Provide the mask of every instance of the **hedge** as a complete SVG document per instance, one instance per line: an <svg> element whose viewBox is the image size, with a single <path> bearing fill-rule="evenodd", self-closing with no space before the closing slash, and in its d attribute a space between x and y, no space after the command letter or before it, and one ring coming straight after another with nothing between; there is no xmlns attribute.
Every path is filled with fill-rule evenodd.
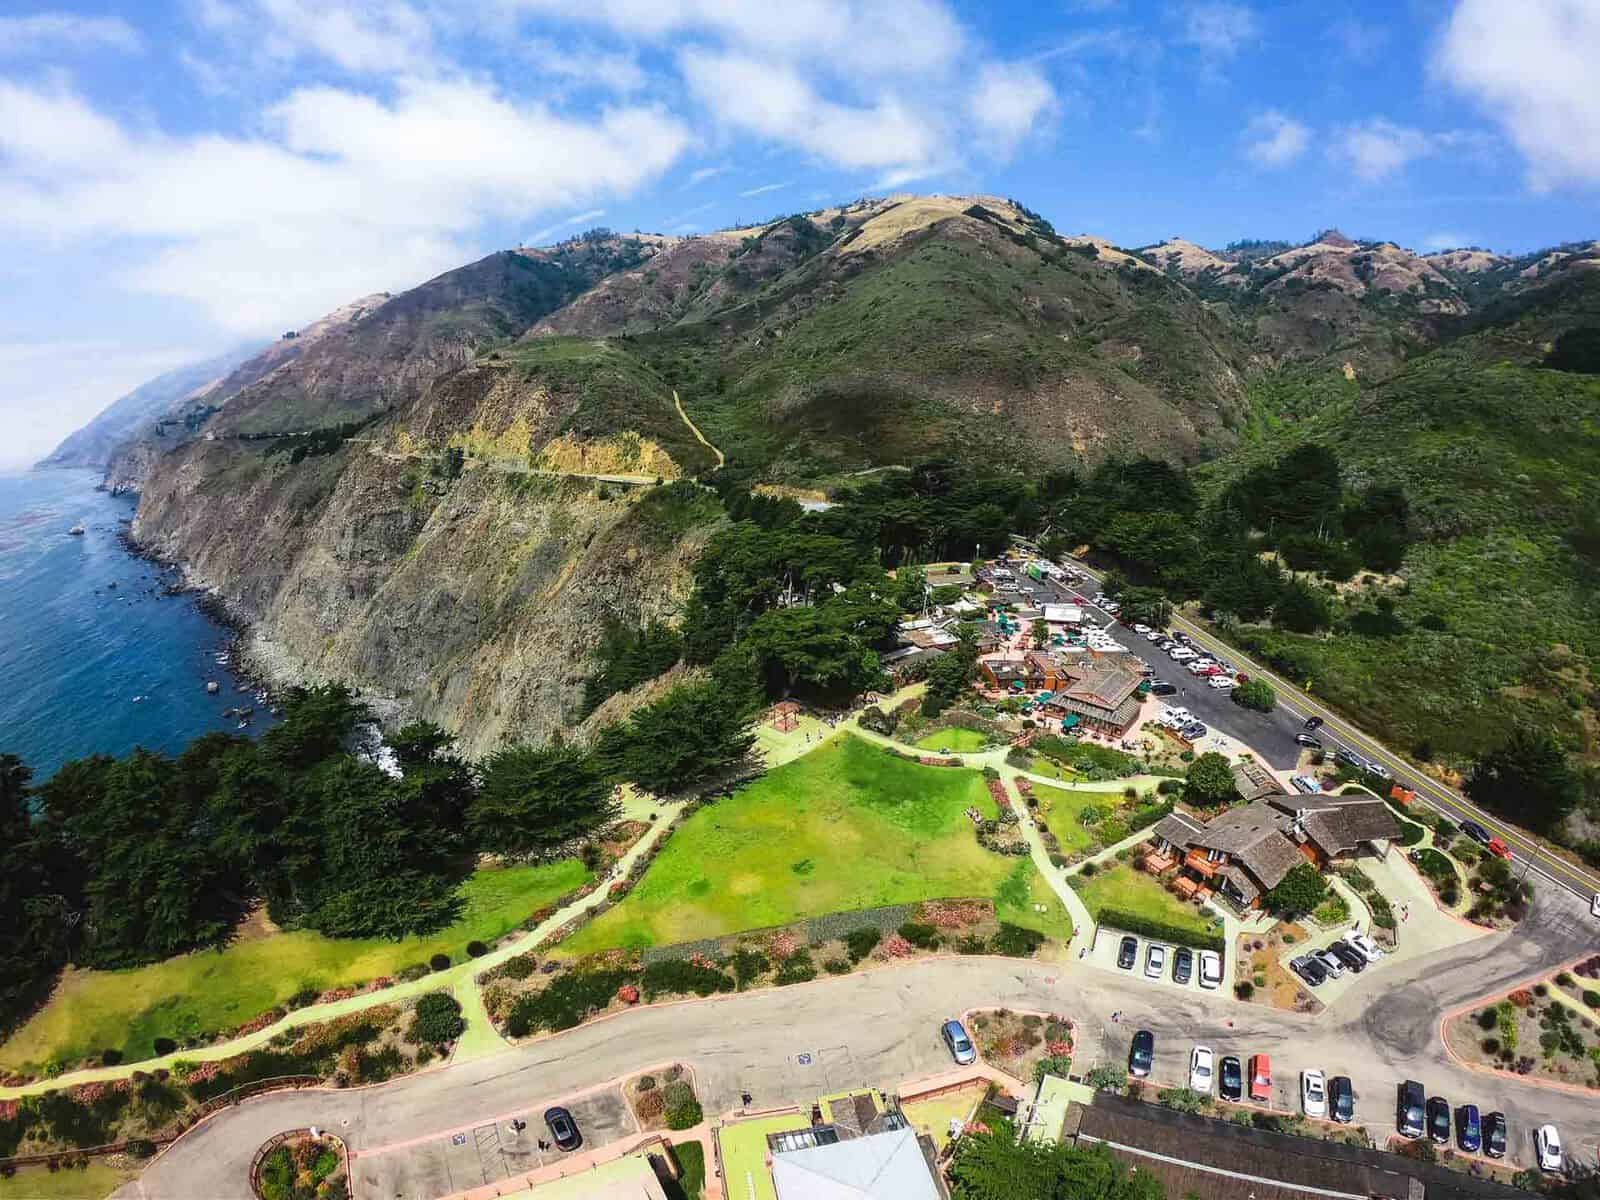
<svg viewBox="0 0 1600 1200"><path fill-rule="evenodd" d="M1225 951L1225 938L1219 934L1198 933L1160 921L1147 918L1139 914L1112 908L1104 908L1099 914L1099 925L1112 927L1119 931L1143 936L1160 941L1220 952Z"/></svg>

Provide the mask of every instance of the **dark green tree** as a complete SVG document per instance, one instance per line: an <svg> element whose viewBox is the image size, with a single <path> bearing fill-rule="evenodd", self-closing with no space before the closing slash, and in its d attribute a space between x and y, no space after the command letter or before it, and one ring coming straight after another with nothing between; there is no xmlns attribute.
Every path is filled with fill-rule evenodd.
<svg viewBox="0 0 1600 1200"><path fill-rule="evenodd" d="M1480 757L1465 782L1465 793L1476 803L1528 827L1551 834L1559 829L1579 802L1583 790L1582 779L1565 750L1550 731L1519 725L1513 729L1505 745Z"/></svg>
<svg viewBox="0 0 1600 1200"><path fill-rule="evenodd" d="M545 855L614 821L620 810L613 797L613 788L593 754L577 746L515 746L495 752L482 765L480 786L467 816L476 845L482 849L510 855Z"/></svg>
<svg viewBox="0 0 1600 1200"><path fill-rule="evenodd" d="M602 738L603 761L614 763L621 776L656 794L672 794L706 781L741 761L755 741L751 725L755 713L747 701L712 680L678 685L660 699L635 713L624 725L611 727Z"/></svg>
<svg viewBox="0 0 1600 1200"><path fill-rule="evenodd" d="M1328 604L1323 594L1300 580L1293 580L1285 586L1272 611L1273 625L1296 633L1310 634L1326 627L1331 622Z"/></svg>
<svg viewBox="0 0 1600 1200"><path fill-rule="evenodd" d="M958 643L935 660L928 672L927 683L920 710L925 717L936 717L967 692L976 672L978 633L977 626L964 621L958 628Z"/></svg>
<svg viewBox="0 0 1600 1200"><path fill-rule="evenodd" d="M1217 752L1207 752L1198 756L1190 765L1186 776L1185 799L1192 803L1207 806L1220 804L1239 798L1227 757Z"/></svg>
<svg viewBox="0 0 1600 1200"><path fill-rule="evenodd" d="M1119 598L1121 604L1120 619L1128 624L1143 623L1158 629L1166 629L1172 618L1173 606L1160 588L1140 586L1131 586L1124 589Z"/></svg>
<svg viewBox="0 0 1600 1200"><path fill-rule="evenodd" d="M10 1029L46 991L51 979L66 959L68 925L65 899L53 889L28 806L31 772L16 755L0 754L0 1034Z"/></svg>
<svg viewBox="0 0 1600 1200"><path fill-rule="evenodd" d="M1129 1167L1103 1147L1081 1148L1065 1142L1044 1143L1020 1141L1007 1121L986 1132L968 1133L958 1140L949 1171L953 1200L1018 1200L1023 1197L1045 1200L1164 1200L1165 1190L1153 1175Z"/></svg>
<svg viewBox="0 0 1600 1200"><path fill-rule="evenodd" d="M1292 867L1282 880L1264 895L1262 902L1267 911L1282 917L1296 916L1311 912L1326 899L1328 887L1322 875L1308 862L1301 862Z"/></svg>
<svg viewBox="0 0 1600 1200"><path fill-rule="evenodd" d="M1277 701L1275 689L1263 679L1252 678L1232 689L1232 700L1243 707L1264 713L1272 711Z"/></svg>

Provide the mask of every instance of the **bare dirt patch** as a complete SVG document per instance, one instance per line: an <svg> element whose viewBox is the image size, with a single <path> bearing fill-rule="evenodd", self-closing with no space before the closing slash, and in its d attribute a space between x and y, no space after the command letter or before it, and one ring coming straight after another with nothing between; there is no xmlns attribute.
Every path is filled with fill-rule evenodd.
<svg viewBox="0 0 1600 1200"><path fill-rule="evenodd" d="M1066 1017L1058 1014L1023 1013L1007 1009L973 1011L968 1017L968 1030L982 1058L991 1065L1023 1081L1034 1081L1036 1071L1048 1064L1052 1073L1065 1076L1070 1065L1073 1046L1072 1030Z"/></svg>
<svg viewBox="0 0 1600 1200"><path fill-rule="evenodd" d="M1279 960L1283 953L1305 943L1309 935L1304 927L1292 922L1282 922L1264 935L1241 935L1237 940L1235 961L1243 965L1237 977L1240 982L1248 981L1251 985L1251 994L1243 999L1287 1011L1317 1013L1324 1007Z"/></svg>

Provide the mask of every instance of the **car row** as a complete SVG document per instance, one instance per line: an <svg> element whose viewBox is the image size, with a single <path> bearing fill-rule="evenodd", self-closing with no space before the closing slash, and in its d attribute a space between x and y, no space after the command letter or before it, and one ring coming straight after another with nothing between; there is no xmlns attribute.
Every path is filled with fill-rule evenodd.
<svg viewBox="0 0 1600 1200"><path fill-rule="evenodd" d="M1512 859L1512 852L1505 842L1492 834L1484 826L1471 819L1461 821L1460 828L1463 833L1493 854L1508 861Z"/></svg>
<svg viewBox="0 0 1600 1200"><path fill-rule="evenodd" d="M1167 707L1153 719L1156 723L1175 731L1192 744L1205 737L1209 731L1206 725L1197 718L1187 708L1177 707Z"/></svg>
<svg viewBox="0 0 1600 1200"><path fill-rule="evenodd" d="M1360 933L1351 933L1335 941L1327 948L1296 957L1290 963L1290 970L1311 987L1317 987L1331 978L1339 978L1347 971L1358 974L1383 957L1385 952L1368 936Z"/></svg>
<svg viewBox="0 0 1600 1200"><path fill-rule="evenodd" d="M1208 991L1220 987L1223 974L1222 957L1217 951L1201 950L1198 956L1200 986ZM1196 955L1189 947L1179 946L1171 954L1171 980L1187 986L1193 976ZM1167 974L1168 947L1160 943L1152 942L1147 945L1143 973L1147 978L1160 979ZM1125 934L1118 945L1117 966L1124 970L1132 970L1138 962L1138 938Z"/></svg>
<svg viewBox="0 0 1600 1200"><path fill-rule="evenodd" d="M1482 1153L1493 1159L1503 1158L1507 1152L1509 1128L1505 1114L1496 1110L1482 1115L1477 1105L1465 1104L1453 1109L1449 1101L1441 1096L1426 1097L1424 1085L1417 1080L1405 1080L1397 1086L1396 1129L1402 1136L1413 1139L1426 1138L1435 1145L1446 1146L1454 1139L1458 1148L1467 1153ZM1545 1171L1560 1171L1563 1165L1563 1152L1558 1129L1547 1123L1535 1131L1534 1140L1539 1167Z"/></svg>
<svg viewBox="0 0 1600 1200"><path fill-rule="evenodd" d="M1215 1085L1216 1094L1225 1101L1270 1104L1272 1097L1272 1063L1268 1054L1252 1054L1246 1062L1234 1054L1217 1058L1212 1047L1198 1044L1191 1049L1186 1086L1193 1091L1209 1097ZM1300 1074L1301 1106L1307 1116L1347 1123L1354 1121L1354 1088L1347 1076L1326 1077L1319 1069L1307 1069ZM1153 1067L1155 1044L1153 1032L1139 1029L1131 1042L1128 1066L1130 1074L1140 1078L1148 1077Z"/></svg>
<svg viewBox="0 0 1600 1200"><path fill-rule="evenodd" d="M1335 748L1334 755L1335 761L1355 771L1371 775L1386 781L1392 778L1391 773L1383 764L1366 758L1347 747L1340 746Z"/></svg>

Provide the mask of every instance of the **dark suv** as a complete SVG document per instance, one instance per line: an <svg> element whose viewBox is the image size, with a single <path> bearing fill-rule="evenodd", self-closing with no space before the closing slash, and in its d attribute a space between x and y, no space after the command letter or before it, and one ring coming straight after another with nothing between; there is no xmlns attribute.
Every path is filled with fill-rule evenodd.
<svg viewBox="0 0 1600 1200"><path fill-rule="evenodd" d="M1226 1056L1221 1059L1219 1066L1219 1092L1223 1100L1234 1101L1241 1101L1243 1093L1243 1080L1240 1060L1234 1056Z"/></svg>
<svg viewBox="0 0 1600 1200"><path fill-rule="evenodd" d="M1369 965L1367 959L1344 941L1340 939L1332 943L1329 949L1346 968L1356 973L1361 973Z"/></svg>
<svg viewBox="0 0 1600 1200"><path fill-rule="evenodd" d="M1349 1077L1335 1076L1328 1081L1328 1104L1330 1116L1336 1121L1342 1123L1352 1123L1354 1114L1354 1096L1352 1083Z"/></svg>
<svg viewBox="0 0 1600 1200"><path fill-rule="evenodd" d="M1446 1145L1450 1142L1452 1129L1451 1107L1446 1097L1434 1096L1427 1100L1427 1113L1428 1135L1433 1142L1440 1145Z"/></svg>
<svg viewBox="0 0 1600 1200"><path fill-rule="evenodd" d="M1398 1132L1407 1138L1420 1138L1425 1132L1424 1121L1425 1089L1419 1081L1407 1080L1400 1084L1398 1090L1396 1125Z"/></svg>
<svg viewBox="0 0 1600 1200"><path fill-rule="evenodd" d="M1173 970L1173 981L1180 984L1189 984L1192 975L1193 961L1193 951L1187 947L1179 947L1175 952Z"/></svg>
<svg viewBox="0 0 1600 1200"><path fill-rule="evenodd" d="M1483 1148L1486 1155L1497 1159L1505 1156L1507 1144L1507 1119L1501 1111L1488 1113L1483 1122Z"/></svg>
<svg viewBox="0 0 1600 1200"><path fill-rule="evenodd" d="M1131 936L1126 936L1121 939L1118 953L1117 964L1119 968L1129 970L1133 968L1137 960L1137 940Z"/></svg>
<svg viewBox="0 0 1600 1200"><path fill-rule="evenodd" d="M1153 1064L1154 1036L1149 1030L1139 1030L1133 1038L1129 1057L1128 1070L1132 1076L1142 1078L1150 1075Z"/></svg>

